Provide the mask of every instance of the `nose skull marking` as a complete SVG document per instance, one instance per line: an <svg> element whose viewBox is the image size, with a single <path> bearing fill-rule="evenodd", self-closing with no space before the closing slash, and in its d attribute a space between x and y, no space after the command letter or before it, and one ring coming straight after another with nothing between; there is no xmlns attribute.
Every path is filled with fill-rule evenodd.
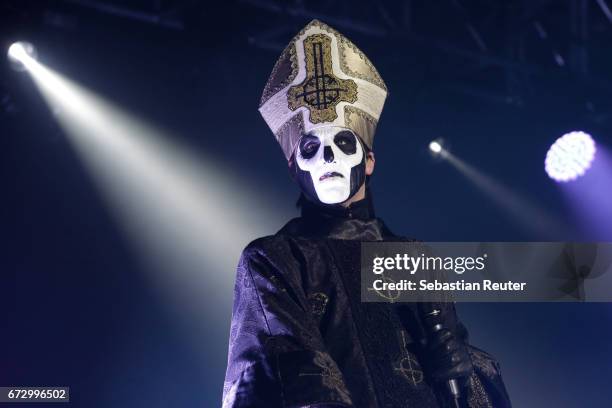
<svg viewBox="0 0 612 408"><path fill-rule="evenodd" d="M334 160L334 155L331 147L329 146L325 146L324 149L324 158L325 162L330 163Z"/></svg>

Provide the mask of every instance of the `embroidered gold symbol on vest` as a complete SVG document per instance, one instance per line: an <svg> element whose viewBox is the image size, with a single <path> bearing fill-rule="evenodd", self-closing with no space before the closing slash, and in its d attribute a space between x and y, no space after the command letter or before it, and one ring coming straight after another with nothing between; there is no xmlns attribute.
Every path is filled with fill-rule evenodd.
<svg viewBox="0 0 612 408"><path fill-rule="evenodd" d="M337 118L336 105L341 102L354 103L357 99L357 84L351 79L344 80L335 76L332 69L331 44L331 38L323 34L317 34L307 37L304 41L304 51L306 67L306 77L301 84L288 88L288 106L292 111L304 106L310 111L310 123L332 122Z"/></svg>
<svg viewBox="0 0 612 408"><path fill-rule="evenodd" d="M418 386L424 379L424 374L419 363L415 357L408 351L407 346L406 334L404 330L400 330L398 333L402 344L400 358L395 362L394 371L395 371L407 380L414 386Z"/></svg>

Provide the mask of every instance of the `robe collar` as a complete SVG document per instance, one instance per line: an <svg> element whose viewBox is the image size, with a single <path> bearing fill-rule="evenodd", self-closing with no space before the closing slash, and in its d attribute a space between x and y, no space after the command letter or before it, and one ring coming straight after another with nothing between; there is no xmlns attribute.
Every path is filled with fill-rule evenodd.
<svg viewBox="0 0 612 408"><path fill-rule="evenodd" d="M394 236L380 219L375 217L373 202L369 189L366 188L366 197L346 207L339 205L319 205L306 200L301 200L301 217L292 219L280 230L279 234L317 238L323 238L366 241L376 241L390 238Z"/></svg>

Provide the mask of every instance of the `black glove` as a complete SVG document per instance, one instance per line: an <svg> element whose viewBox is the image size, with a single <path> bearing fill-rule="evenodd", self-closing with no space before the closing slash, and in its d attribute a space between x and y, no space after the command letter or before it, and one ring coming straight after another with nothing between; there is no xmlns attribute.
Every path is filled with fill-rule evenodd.
<svg viewBox="0 0 612 408"><path fill-rule="evenodd" d="M474 370L467 346L461 339L448 329L444 328L429 335L426 347L424 359L426 372L434 382L445 382L451 379L457 379L460 385L464 386Z"/></svg>

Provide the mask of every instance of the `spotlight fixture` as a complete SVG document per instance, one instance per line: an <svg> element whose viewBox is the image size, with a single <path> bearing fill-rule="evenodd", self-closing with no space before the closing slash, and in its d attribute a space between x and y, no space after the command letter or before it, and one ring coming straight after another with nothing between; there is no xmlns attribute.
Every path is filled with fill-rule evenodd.
<svg viewBox="0 0 612 408"><path fill-rule="evenodd" d="M590 167L595 157L596 150L595 143L591 135L581 131L574 131L564 135L555 141L548 151L545 160L545 170L549 177L558 182L568 182L574 180L583 175Z"/></svg>
<svg viewBox="0 0 612 408"><path fill-rule="evenodd" d="M434 153L434 154L438 154L442 151L442 147L440 143L437 141L432 141L431 143L430 141L429 147L430 151Z"/></svg>
<svg viewBox="0 0 612 408"><path fill-rule="evenodd" d="M7 53L11 66L14 70L22 72L26 70L29 61L37 60L37 53L35 47L29 42L20 41L12 44L9 48Z"/></svg>
<svg viewBox="0 0 612 408"><path fill-rule="evenodd" d="M441 137L430 142L428 146L429 151L431 155L435 158L446 158L448 155L448 150L445 142Z"/></svg>

